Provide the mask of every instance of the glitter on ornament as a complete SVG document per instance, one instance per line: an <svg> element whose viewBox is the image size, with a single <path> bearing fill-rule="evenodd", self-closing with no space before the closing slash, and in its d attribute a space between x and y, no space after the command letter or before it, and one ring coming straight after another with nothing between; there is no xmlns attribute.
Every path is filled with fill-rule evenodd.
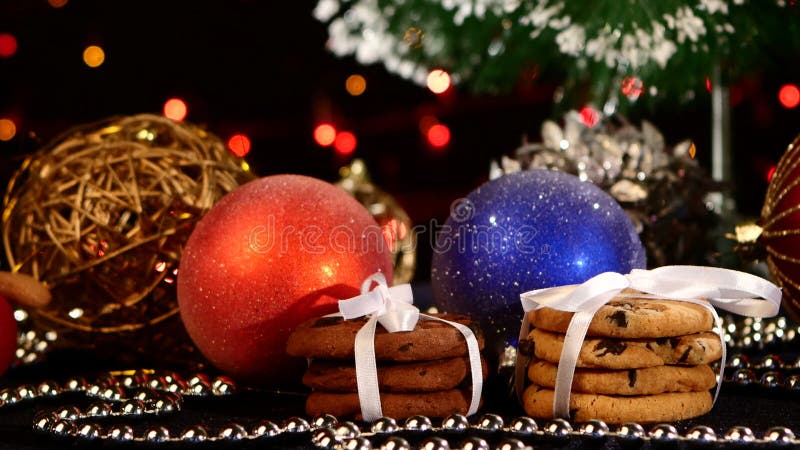
<svg viewBox="0 0 800 450"><path fill-rule="evenodd" d="M570 111L564 117L562 127L553 121L545 121L541 128L542 143L526 143L519 147L512 158L505 157L491 170L492 178L521 170L545 168L570 173L595 184L610 194L620 203L634 223L647 250L647 259L651 267L679 264L713 265L716 249L710 236L718 216L705 206L706 195L719 188L695 159L697 148L688 140L671 147L667 146L663 135L654 125L645 121L638 127L630 123L621 115L604 116L598 113L597 124L587 124L585 112Z"/></svg>
<svg viewBox="0 0 800 450"><path fill-rule="evenodd" d="M177 291L181 317L191 338L206 358L229 376L257 385L285 385L299 381L305 362L285 355L286 340L297 325L308 319L335 312L337 301L357 295L362 281L375 272L382 272L392 281L392 256L383 236L383 231L364 207L344 190L317 179L296 175L277 175L259 179L244 185L221 200L198 224L187 242L180 264Z"/></svg>
<svg viewBox="0 0 800 450"><path fill-rule="evenodd" d="M591 183L582 182L575 176L549 170L531 170L507 175L483 185L455 204L446 223L438 232L433 256L431 277L435 303L441 311L466 314L480 318L489 343L489 351L497 353L501 347L517 337L522 313L519 303L519 295L528 290L582 282L606 270L627 273L633 269L645 267L645 254L632 223L613 198Z"/></svg>

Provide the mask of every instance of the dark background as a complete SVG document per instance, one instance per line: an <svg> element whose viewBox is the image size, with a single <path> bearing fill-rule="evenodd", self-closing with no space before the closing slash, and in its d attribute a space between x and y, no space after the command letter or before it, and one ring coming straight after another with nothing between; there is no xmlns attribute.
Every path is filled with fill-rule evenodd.
<svg viewBox="0 0 800 450"><path fill-rule="evenodd" d="M301 173L335 182L339 167L347 162L330 149L317 146L311 137L315 124L326 120L357 135L358 146L353 156L365 159L377 184L397 197L416 223L446 218L451 201L468 193L486 179L490 160L514 151L524 135L538 141L541 120L560 117L552 102L556 83L545 80L503 96L478 96L459 86L441 97L388 73L380 66L361 67L351 58L339 59L325 51L326 27L311 17L314 2L201 1L128 1L72 0L59 9L42 0L0 0L0 31L14 34L20 47L12 58L0 59L0 117L11 117L18 125L15 139L0 143L0 186L4 184L25 155L72 126L118 114L160 113L167 98L180 97L189 105L187 121L202 124L225 140L235 133L246 133L254 143L247 159L256 174ZM781 107L777 93L782 84L798 81L799 65L788 63L780 73L762 73L758 67L732 85L732 142L735 159L734 193L742 213L757 216L767 187L766 174L799 130L800 110ZM710 95L701 85L693 103L630 110L629 118L637 123L644 118L658 125L671 145L689 137L696 142L700 164L710 168ZM452 129L451 143L442 153L431 150L419 129L419 118L432 113ZM89 69L81 58L87 45L101 45L106 54L104 65ZM345 91L344 80L355 72L367 78L367 92L354 98ZM429 263L423 253L417 278L427 278ZM797 59L796 55L784 54L786 63Z"/></svg>

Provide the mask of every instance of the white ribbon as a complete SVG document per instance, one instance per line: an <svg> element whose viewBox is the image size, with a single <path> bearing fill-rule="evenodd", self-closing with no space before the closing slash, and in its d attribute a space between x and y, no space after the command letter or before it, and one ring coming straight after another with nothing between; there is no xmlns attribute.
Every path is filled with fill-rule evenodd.
<svg viewBox="0 0 800 450"><path fill-rule="evenodd" d="M361 295L350 299L338 301L339 310L342 317L347 320L369 315L367 323L356 334L354 345L356 376L358 392L363 421L373 421L383 416L381 405L374 342L376 327L379 322L389 333L413 331L419 319L440 321L456 328L464 337L467 344L472 384L472 396L467 415L475 414L479 406L483 382L482 368L478 342L471 329L461 324L422 314L413 305L413 295L409 283L388 288L384 274L376 273L365 280L361 287ZM377 288L370 290L373 284L377 284Z"/></svg>
<svg viewBox="0 0 800 450"><path fill-rule="evenodd" d="M661 298L698 304L710 310L716 324L718 317L715 307L741 315L756 317L772 317L778 313L781 299L781 290L770 282L754 275L726 269L695 266L666 266L651 270L636 269L627 275L611 272L601 273L582 284L535 290L521 294L521 301L525 314L521 329L520 340L527 338L530 326L527 313L545 307L575 313L567 329L558 366L554 390L554 417L569 418L569 399L575 369L580 350L590 324L597 310L612 299L619 296L622 289L631 288L645 293L630 296L638 298L647 297ZM516 375L517 394L521 396L525 374L526 364L522 362L518 352ZM723 375L726 358L726 347L722 330L718 330L721 339L722 355L720 366L720 383ZM714 398L715 403L719 392L719 383Z"/></svg>

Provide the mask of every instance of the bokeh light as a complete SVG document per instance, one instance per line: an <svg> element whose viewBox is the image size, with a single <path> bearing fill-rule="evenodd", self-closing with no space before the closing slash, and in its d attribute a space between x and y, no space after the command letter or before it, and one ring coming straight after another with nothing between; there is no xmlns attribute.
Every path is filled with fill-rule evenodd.
<svg viewBox="0 0 800 450"><path fill-rule="evenodd" d="M103 49L98 46L93 45L86 48L83 53L83 59L86 65L92 68L96 68L103 64L105 57L105 53Z"/></svg>
<svg viewBox="0 0 800 450"><path fill-rule="evenodd" d="M16 38L12 35L8 33L0 33L0 57L5 58L9 58L15 54L17 50L18 46Z"/></svg>
<svg viewBox="0 0 800 450"><path fill-rule="evenodd" d="M2 118L0 121L0 141L8 141L12 139L16 134L16 124L10 119L6 118Z"/></svg>
<svg viewBox="0 0 800 450"><path fill-rule="evenodd" d="M451 133L449 129L446 125L440 124L433 124L427 131L426 136L429 143L434 149L442 149L448 145L450 141L451 137Z"/></svg>
<svg viewBox="0 0 800 450"><path fill-rule="evenodd" d="M231 136L227 143L229 149L235 156L239 157L243 157L248 154L251 148L251 142L247 135L239 133Z"/></svg>
<svg viewBox="0 0 800 450"><path fill-rule="evenodd" d="M415 27L409 27L404 34L404 40L408 45L408 46L416 49L422 47L424 36L424 34L422 30Z"/></svg>
<svg viewBox="0 0 800 450"><path fill-rule="evenodd" d="M345 87L348 93L353 96L360 96L365 92L366 88L366 79L362 75L358 74L353 74L347 78L345 83Z"/></svg>
<svg viewBox="0 0 800 450"><path fill-rule="evenodd" d="M313 137L314 135L314 139L318 145L325 147L329 146L333 144L336 138L336 129L332 125L327 123L323 123L318 125L314 130Z"/></svg>
<svg viewBox="0 0 800 450"><path fill-rule="evenodd" d="M431 71L428 75L427 80L427 86L433 93L437 94L441 94L447 91L451 84L451 80L450 75L445 71L440 69L436 69Z"/></svg>
<svg viewBox="0 0 800 450"><path fill-rule="evenodd" d="M777 166L771 166L768 170L766 176L767 181L770 182L774 176L777 169Z"/></svg>
<svg viewBox="0 0 800 450"><path fill-rule="evenodd" d="M439 123L439 120L435 116L431 115L425 115L420 119L419 124L419 129L422 134L427 134L428 130L434 125Z"/></svg>
<svg viewBox="0 0 800 450"><path fill-rule="evenodd" d="M639 79L635 77L627 77L622 80L621 87L621 93L627 97L632 100L636 100L642 94L644 90L644 86L643 82Z"/></svg>
<svg viewBox="0 0 800 450"><path fill-rule="evenodd" d="M784 107L789 109L797 107L800 102L800 90L796 85L792 84L786 84L780 88L779 93L779 100Z"/></svg>
<svg viewBox="0 0 800 450"><path fill-rule="evenodd" d="M357 146L357 140L354 134L347 131L343 131L336 134L334 144L334 148L337 153L343 156L351 155L355 150Z"/></svg>
<svg viewBox="0 0 800 450"><path fill-rule="evenodd" d="M581 108L580 113L581 118L582 122L588 127L594 127L600 120L600 112L597 110L589 106Z"/></svg>
<svg viewBox="0 0 800 450"><path fill-rule="evenodd" d="M64 6L68 3L68 0L48 0L48 4L54 8L60 8Z"/></svg>
<svg viewBox="0 0 800 450"><path fill-rule="evenodd" d="M165 103L163 108L163 112L164 116L174 121L179 122L183 121L186 118L188 111L186 103L180 98L169 98Z"/></svg>

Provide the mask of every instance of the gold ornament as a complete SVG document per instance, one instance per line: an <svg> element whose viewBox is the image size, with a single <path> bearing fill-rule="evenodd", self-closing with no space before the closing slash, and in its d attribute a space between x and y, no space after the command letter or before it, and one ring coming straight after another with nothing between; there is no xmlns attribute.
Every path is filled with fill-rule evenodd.
<svg viewBox="0 0 800 450"><path fill-rule="evenodd" d="M345 166L340 169L341 180L336 184L355 197L360 203L364 205L381 227L386 241L390 244L394 262L394 284L409 283L413 277L416 266L416 240L410 218L405 211L392 196L372 184L365 163L359 159L355 159L349 166Z"/></svg>
<svg viewBox="0 0 800 450"><path fill-rule="evenodd" d="M195 224L224 195L253 177L246 169L245 163L227 152L222 141L198 127L153 115L138 115L113 118L71 130L28 158L11 179L4 199L3 236L7 257L13 271L28 274L45 283L51 291L53 299L49 305L30 312L36 328L55 330L69 345L94 346L100 336L109 337L112 345L130 344L141 350L147 346L146 340L172 333L184 333L178 317L175 282L181 251Z"/></svg>

